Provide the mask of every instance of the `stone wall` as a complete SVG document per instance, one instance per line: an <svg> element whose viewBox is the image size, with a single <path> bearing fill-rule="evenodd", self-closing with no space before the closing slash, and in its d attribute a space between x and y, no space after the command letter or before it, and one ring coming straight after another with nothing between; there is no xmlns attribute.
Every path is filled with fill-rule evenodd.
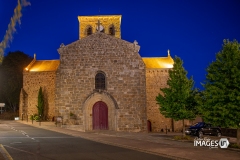
<svg viewBox="0 0 240 160"><path fill-rule="evenodd" d="M146 69L146 79L147 107L147 118L149 122L150 120L151 126L151 131L154 132L159 132L164 131L167 129L166 128L171 131L181 131L182 129L182 121L174 121L170 118L166 118L160 113L159 108L159 104L157 104L156 99L156 95L157 97L160 92L161 94L160 88L164 88L167 86L167 82L169 75L168 73L169 69L148 69L150 68ZM189 121L185 119L185 124L189 126Z"/></svg>
<svg viewBox="0 0 240 160"><path fill-rule="evenodd" d="M146 79L147 107L147 117L149 122L150 120L151 124L151 131L154 132L159 132L165 130L166 126L168 127L166 128L172 128L172 123L171 119L167 118L165 118L161 113L160 115L159 106L156 101L156 97L160 92L160 88L163 88L167 86L168 73L168 69L146 69Z"/></svg>
<svg viewBox="0 0 240 160"><path fill-rule="evenodd" d="M147 124L146 119L146 95L145 66L138 52L140 47L136 44L132 43L101 33L96 33L94 34L70 44L59 48L60 58L60 65L57 72L56 91L56 105L59 109L59 114L63 116L67 123L71 111L77 116L77 123L85 130L92 130L91 118L92 105L96 102L100 100L104 101L108 106L111 111L109 118L109 121L115 122L113 124L112 130L125 131L146 131ZM95 91L95 76L99 70L106 74L106 90L102 91Z"/></svg>
<svg viewBox="0 0 240 160"><path fill-rule="evenodd" d="M55 87L56 73L55 71L47 72L30 72L24 71L23 76L23 87L21 91L20 100L20 117L23 112L25 119L27 113L29 119L32 114L36 114L38 113L36 105L37 105L38 99L38 92L41 86L44 96L44 109L45 119L52 120L53 116L55 116Z"/></svg>

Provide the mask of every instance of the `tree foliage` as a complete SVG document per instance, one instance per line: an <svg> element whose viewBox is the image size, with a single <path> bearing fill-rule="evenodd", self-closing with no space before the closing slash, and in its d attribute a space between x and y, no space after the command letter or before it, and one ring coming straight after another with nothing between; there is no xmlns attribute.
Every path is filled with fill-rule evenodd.
<svg viewBox="0 0 240 160"><path fill-rule="evenodd" d="M17 52L9 52L4 58L1 65L0 66L0 99L1 103L5 103L7 108L16 111L17 108L19 103L19 99L20 91L23 85L23 69L31 62L32 58L24 53L19 51L15 51Z"/></svg>
<svg viewBox="0 0 240 160"><path fill-rule="evenodd" d="M196 94L196 90L192 90L193 88L194 82L192 78L188 79L187 75L187 71L183 68L183 62L179 57L175 57L173 69L169 70L169 78L167 82L168 87L161 89L162 93L163 94L159 94L156 98L157 104L159 104L159 109L161 114L168 118L171 118L177 121L178 120L183 120L183 128L184 126L184 119L194 119L196 116L195 107L194 109L196 101L195 103L194 95ZM185 130L185 128L182 129Z"/></svg>
<svg viewBox="0 0 240 160"><path fill-rule="evenodd" d="M42 91L42 87L40 87L38 94L38 105L36 106L38 110L38 115L41 117L45 116L43 115L44 111L44 96Z"/></svg>
<svg viewBox="0 0 240 160"><path fill-rule="evenodd" d="M240 45L235 39L234 41L224 40L223 48L220 52L216 54L216 61L212 62L207 69L207 74L205 84L203 84L205 89L204 94L204 100L205 98L204 104L202 107L202 111L205 120L210 122L216 125L224 127L229 127L240 128L240 68Z"/></svg>

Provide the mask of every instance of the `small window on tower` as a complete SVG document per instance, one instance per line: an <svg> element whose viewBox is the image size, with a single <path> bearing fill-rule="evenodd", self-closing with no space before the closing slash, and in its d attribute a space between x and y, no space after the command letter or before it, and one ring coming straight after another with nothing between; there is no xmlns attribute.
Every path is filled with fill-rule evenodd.
<svg viewBox="0 0 240 160"><path fill-rule="evenodd" d="M102 90L106 89L105 81L106 79L105 78L105 74L102 72L98 72L95 77L95 89L104 89Z"/></svg>
<svg viewBox="0 0 240 160"><path fill-rule="evenodd" d="M111 25L109 28L109 34L114 36L115 34L115 30L114 25Z"/></svg>
<svg viewBox="0 0 240 160"><path fill-rule="evenodd" d="M86 33L87 31L87 36L92 34L92 27L90 26L88 27Z"/></svg>

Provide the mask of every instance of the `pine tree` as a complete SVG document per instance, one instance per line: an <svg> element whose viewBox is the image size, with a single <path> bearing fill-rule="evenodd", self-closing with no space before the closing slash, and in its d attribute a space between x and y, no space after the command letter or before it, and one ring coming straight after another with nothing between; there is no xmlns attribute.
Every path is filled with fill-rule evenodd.
<svg viewBox="0 0 240 160"><path fill-rule="evenodd" d="M163 92L156 97L157 104L159 104L159 109L161 114L162 114L167 118L171 118L177 121L182 119L183 123L183 135L185 135L185 128L184 119L192 119L196 118L193 104L195 103L194 100L194 91L192 90L194 82L192 78L190 79L187 78L187 72L183 67L183 62L179 57L175 57L174 61L174 65L172 69L170 70L169 71L169 78L167 82L168 87L167 88L159 89Z"/></svg>
<svg viewBox="0 0 240 160"><path fill-rule="evenodd" d="M44 115L43 116L44 110L44 98L42 90L42 87L40 87L38 94L38 105L36 106L38 110L38 113L39 117L43 117Z"/></svg>
<svg viewBox="0 0 240 160"><path fill-rule="evenodd" d="M210 122L217 126L226 127L240 128L240 68L240 45L235 39L234 41L224 40L223 48L220 52L216 54L216 61L212 62L207 69L207 74L205 84L203 84L205 89L204 94L205 101L202 107L202 111L205 120ZM238 129L238 144L240 144L240 129Z"/></svg>

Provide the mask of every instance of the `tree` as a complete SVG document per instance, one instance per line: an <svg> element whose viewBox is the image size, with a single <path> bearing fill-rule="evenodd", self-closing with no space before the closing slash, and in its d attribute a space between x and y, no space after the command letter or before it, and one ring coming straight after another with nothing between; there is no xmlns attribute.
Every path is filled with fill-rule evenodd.
<svg viewBox="0 0 240 160"><path fill-rule="evenodd" d="M234 41L224 40L223 48L220 52L216 54L216 60L209 65L207 69L207 73L205 83L203 85L205 89L204 94L205 99L204 104L202 107L204 118L205 120L210 122L217 126L226 127L238 128L238 143L240 146L240 84L240 45L235 39Z"/></svg>
<svg viewBox="0 0 240 160"><path fill-rule="evenodd" d="M23 85L23 69L31 62L32 58L23 52L17 51L14 52L10 52L3 58L3 62L0 66L0 97L1 103L5 103L7 108L16 111L18 107L20 91Z"/></svg>
<svg viewBox="0 0 240 160"><path fill-rule="evenodd" d="M36 106L38 110L38 113L39 117L43 117L44 115L43 116L44 110L44 96L42 91L42 87L40 87L38 94L38 105Z"/></svg>
<svg viewBox="0 0 240 160"><path fill-rule="evenodd" d="M196 107L196 115L201 116L199 117L203 117L203 113L201 112L203 112L202 108L204 104L205 100L204 93L204 91L200 91L198 88L195 93L194 98L195 104L194 104Z"/></svg>
<svg viewBox="0 0 240 160"><path fill-rule="evenodd" d="M161 89L159 90L161 90L163 94L158 93L160 94L156 97L157 104L159 104L159 109L161 114L162 114L167 118L171 118L177 121L182 119L183 123L183 135L185 135L185 128L184 119L193 119L197 116L195 116L194 107L193 105L195 102L193 93L196 92L192 90L194 82L192 78L190 79L187 78L187 72L183 67L183 62L179 57L175 57L174 61L174 65L172 69L170 70L169 71L169 78L167 82L168 87Z"/></svg>

